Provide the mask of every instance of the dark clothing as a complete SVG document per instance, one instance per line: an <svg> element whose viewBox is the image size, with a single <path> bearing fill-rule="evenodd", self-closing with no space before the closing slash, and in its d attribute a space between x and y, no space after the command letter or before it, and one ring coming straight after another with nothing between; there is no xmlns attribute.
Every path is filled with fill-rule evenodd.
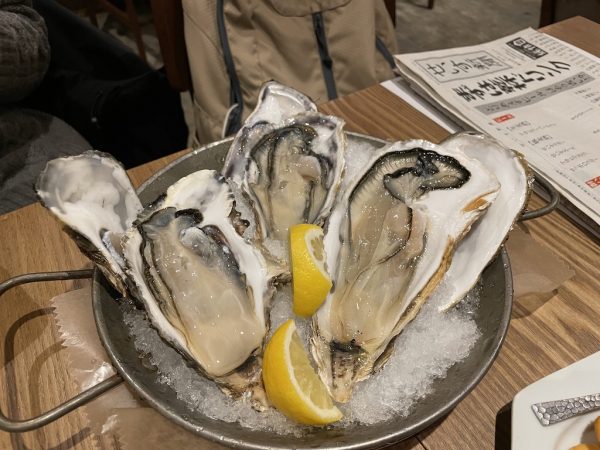
<svg viewBox="0 0 600 450"><path fill-rule="evenodd" d="M12 103L23 99L38 86L47 70L50 59L50 50L46 33L46 27L42 18L31 6L31 0L0 0L0 104Z"/></svg>
<svg viewBox="0 0 600 450"><path fill-rule="evenodd" d="M59 156L77 154L90 148L89 144L74 130L62 121L45 113L20 108L18 102L27 97L41 82L47 70L50 59L50 50L45 23L38 13L32 8L30 0L0 0L0 215L37 201L34 185L39 173L44 167L47 161Z"/></svg>
<svg viewBox="0 0 600 450"><path fill-rule="evenodd" d="M97 29L53 0L33 0L37 12L31 9L31 0L0 0L0 214L36 201L33 185L48 160L61 156L78 154L93 147L111 153L128 168L185 148L187 143L187 130L182 113L179 94L171 90L163 73L153 70L132 52L111 36Z"/></svg>
<svg viewBox="0 0 600 450"><path fill-rule="evenodd" d="M56 0L34 0L33 5L44 18L48 29L48 36L52 52L52 60L47 74L41 86L26 103L31 108L44 111L62 119L77 130L97 149L110 153L128 168L133 167L183 149L187 146L187 128L183 115L179 93L172 90L163 72L154 70L113 36L101 31L62 6Z"/></svg>
<svg viewBox="0 0 600 450"><path fill-rule="evenodd" d="M37 201L37 197L34 190L34 185L40 172L44 168L47 161L61 156L76 155L91 147L81 135L60 119L38 111L18 109L0 111L0 215Z"/></svg>

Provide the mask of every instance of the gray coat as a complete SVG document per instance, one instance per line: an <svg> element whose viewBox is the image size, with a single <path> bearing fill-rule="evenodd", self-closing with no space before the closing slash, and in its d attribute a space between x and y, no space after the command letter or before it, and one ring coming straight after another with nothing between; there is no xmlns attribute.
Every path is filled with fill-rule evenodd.
<svg viewBox="0 0 600 450"><path fill-rule="evenodd" d="M50 57L50 49L44 19L32 8L31 0L0 0L0 215L36 201L36 195L33 188L36 179L48 160L61 156L77 154L89 148L89 144L71 127L56 117L37 111L21 109L15 103L29 95L41 82L48 68Z"/></svg>
<svg viewBox="0 0 600 450"><path fill-rule="evenodd" d="M48 67L50 59L50 49L47 36L47 30L43 19L32 7L31 0L0 0L0 105L17 102L25 97L39 85Z"/></svg>

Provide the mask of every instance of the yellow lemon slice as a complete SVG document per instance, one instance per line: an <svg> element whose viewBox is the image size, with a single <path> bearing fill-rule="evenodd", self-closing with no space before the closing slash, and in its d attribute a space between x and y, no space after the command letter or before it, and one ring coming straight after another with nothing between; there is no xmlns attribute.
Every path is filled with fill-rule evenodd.
<svg viewBox="0 0 600 450"><path fill-rule="evenodd" d="M269 399L276 408L288 417L302 424L315 425L322 425L337 421L342 418L342 414L334 404L325 386L311 366L308 356L296 331L294 320L287 320L274 334L266 346L263 359L263 370L262 374L266 392Z"/></svg>
<svg viewBox="0 0 600 450"><path fill-rule="evenodd" d="M311 224L298 224L290 227L290 254L293 290L293 309L295 314L305 317L313 315L324 301L332 286L332 282L325 268L325 255L323 247L323 231L319 226Z"/></svg>

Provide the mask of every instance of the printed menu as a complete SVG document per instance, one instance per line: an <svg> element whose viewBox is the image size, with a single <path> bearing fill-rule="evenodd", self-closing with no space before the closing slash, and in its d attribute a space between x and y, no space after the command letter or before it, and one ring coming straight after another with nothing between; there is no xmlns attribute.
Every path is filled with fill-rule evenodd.
<svg viewBox="0 0 600 450"><path fill-rule="evenodd" d="M395 59L402 76L412 89L465 128L476 129L494 137L505 145L523 153L534 170L549 180L564 197L589 218L596 228L600 227L600 59L562 41L529 28L509 36L482 45L419 53L396 55Z"/></svg>

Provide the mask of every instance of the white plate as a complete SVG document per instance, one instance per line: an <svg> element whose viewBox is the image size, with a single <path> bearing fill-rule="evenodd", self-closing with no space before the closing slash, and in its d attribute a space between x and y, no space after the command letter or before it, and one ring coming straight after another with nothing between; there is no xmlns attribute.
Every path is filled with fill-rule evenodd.
<svg viewBox="0 0 600 450"><path fill-rule="evenodd" d="M600 410L593 411L546 427L542 426L531 409L531 405L537 403L592 394L600 392L600 351L588 357L549 375L523 389L514 397L512 407L512 450L566 450L580 443L597 443L594 435L593 426L594 419L600 415Z"/></svg>

